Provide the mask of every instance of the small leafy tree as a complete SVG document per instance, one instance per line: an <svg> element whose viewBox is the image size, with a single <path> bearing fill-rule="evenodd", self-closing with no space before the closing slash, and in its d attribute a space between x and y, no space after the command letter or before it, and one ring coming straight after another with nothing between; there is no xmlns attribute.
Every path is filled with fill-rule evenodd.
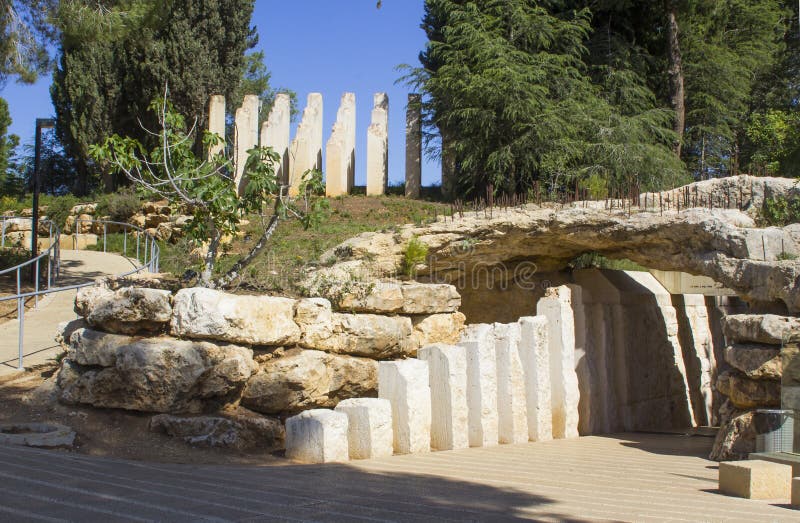
<svg viewBox="0 0 800 523"><path fill-rule="evenodd" d="M101 144L92 146L89 152L96 161L106 162L131 181L144 195L168 200L173 207L181 207L192 216L184 231L194 243L207 246L200 285L211 287L225 287L235 280L241 273L267 246L269 240L282 219L297 218L308 228L320 222L327 211L321 172L309 171L304 175L299 198L289 198L287 187L279 184L273 166L280 158L271 148L258 147L251 150L245 168L246 183L241 197L237 193L232 175L232 162L221 154L200 160L193 152L197 121L188 129L185 120L173 107L165 90L164 96L153 100L149 108L156 113L160 129L146 132L158 138L159 145L149 152L137 139L114 135ZM223 237L237 234L244 214L257 214L261 220L262 234L247 254L235 263L225 274L213 280L214 268ZM202 140L206 148L220 144L224 138L205 131Z"/></svg>

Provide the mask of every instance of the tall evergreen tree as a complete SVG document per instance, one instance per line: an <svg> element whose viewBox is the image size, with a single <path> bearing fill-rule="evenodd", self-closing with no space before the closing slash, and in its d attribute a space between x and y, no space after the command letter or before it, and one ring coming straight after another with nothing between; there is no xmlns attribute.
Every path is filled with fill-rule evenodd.
<svg viewBox="0 0 800 523"><path fill-rule="evenodd" d="M136 138L149 146L153 139L141 127L155 127L154 117L148 108L153 98L162 94L168 85L170 101L180 113L198 117L197 126L205 126L208 99L211 94L221 94L231 98L239 87L245 63L245 51L256 44L255 31L249 26L255 0L196 0L161 2L153 0L104 0L101 13L91 7L97 2L74 0L61 12L61 58L51 91L57 115L57 133L68 152L77 159L79 171L83 177L93 176L100 167L93 164L88 154L88 148L115 133ZM86 29L88 19L92 27L103 26L104 31Z"/></svg>

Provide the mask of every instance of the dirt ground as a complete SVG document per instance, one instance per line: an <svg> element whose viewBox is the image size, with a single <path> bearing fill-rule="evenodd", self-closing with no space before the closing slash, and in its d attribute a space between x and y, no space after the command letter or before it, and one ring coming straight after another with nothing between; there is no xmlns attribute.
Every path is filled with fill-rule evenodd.
<svg viewBox="0 0 800 523"><path fill-rule="evenodd" d="M71 427L77 435L74 447L57 451L132 460L168 463L202 464L285 465L291 463L276 454L261 450L240 451L223 449L196 448L178 439L149 431L148 424L152 414L112 409L97 409L89 407L63 405L51 399L46 382L52 379L58 365L54 362L20 374L0 378L0 422L35 422L58 423Z"/></svg>

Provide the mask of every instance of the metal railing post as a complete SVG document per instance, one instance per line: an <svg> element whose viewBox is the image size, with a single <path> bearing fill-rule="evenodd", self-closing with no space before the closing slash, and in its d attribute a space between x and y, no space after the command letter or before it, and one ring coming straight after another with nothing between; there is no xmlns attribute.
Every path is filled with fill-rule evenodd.
<svg viewBox="0 0 800 523"><path fill-rule="evenodd" d="M23 352L24 338L24 298L20 297L17 301L18 301L18 321L19 325L18 340L18 370L24 370L23 360L24 356Z"/></svg>
<svg viewBox="0 0 800 523"><path fill-rule="evenodd" d="M127 258L127 228L123 228L123 256Z"/></svg>
<svg viewBox="0 0 800 523"><path fill-rule="evenodd" d="M107 251L107 223L103 223L103 252L106 253Z"/></svg>
<svg viewBox="0 0 800 523"><path fill-rule="evenodd" d="M40 258L37 257L35 264L34 271L35 269L35 275L34 279L35 283L35 308L39 309L38 308L38 298L40 274L39 272L40 266Z"/></svg>

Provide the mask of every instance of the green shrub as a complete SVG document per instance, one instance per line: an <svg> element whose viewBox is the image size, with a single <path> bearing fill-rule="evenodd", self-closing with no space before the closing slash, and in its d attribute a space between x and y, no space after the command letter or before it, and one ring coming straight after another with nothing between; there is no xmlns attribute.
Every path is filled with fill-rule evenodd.
<svg viewBox="0 0 800 523"><path fill-rule="evenodd" d="M66 219L70 214L72 208L80 202L75 196L69 195L65 195L57 198L53 198L48 204L46 213L49 219L61 229L64 228Z"/></svg>
<svg viewBox="0 0 800 523"><path fill-rule="evenodd" d="M115 193L105 194L99 198L97 210L97 217L109 216L112 221L125 222L134 215L141 209L141 201L134 190L126 188Z"/></svg>
<svg viewBox="0 0 800 523"><path fill-rule="evenodd" d="M766 198L758 219L759 225L764 226L784 226L793 223L800 223L800 200L796 199L788 200L783 197L776 198Z"/></svg>
<svg viewBox="0 0 800 523"><path fill-rule="evenodd" d="M414 275L415 271L417 265L423 264L427 261L428 251L428 246L423 243L416 237L412 237L409 242L403 250L403 260L401 269L404 274L410 277Z"/></svg>

